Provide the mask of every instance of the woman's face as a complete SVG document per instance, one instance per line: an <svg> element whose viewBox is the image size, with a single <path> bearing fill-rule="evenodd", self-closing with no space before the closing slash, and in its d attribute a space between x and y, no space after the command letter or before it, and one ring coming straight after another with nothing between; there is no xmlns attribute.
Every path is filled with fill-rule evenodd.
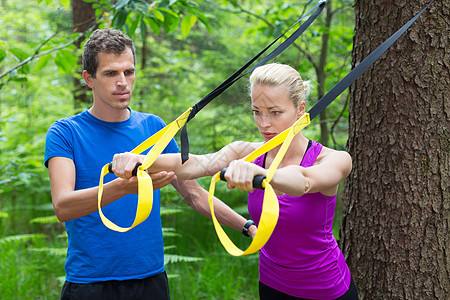
<svg viewBox="0 0 450 300"><path fill-rule="evenodd" d="M271 139L291 126L305 113L305 102L303 101L296 107L290 97L288 89L283 86L257 85L259 86L254 87L251 93L251 104L255 121L261 134L266 141Z"/></svg>

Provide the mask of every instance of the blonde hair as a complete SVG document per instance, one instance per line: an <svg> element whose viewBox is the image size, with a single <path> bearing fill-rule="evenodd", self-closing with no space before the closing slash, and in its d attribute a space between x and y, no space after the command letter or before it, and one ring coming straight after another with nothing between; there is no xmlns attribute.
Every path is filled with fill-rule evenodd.
<svg viewBox="0 0 450 300"><path fill-rule="evenodd" d="M250 94L254 87L261 85L280 86L284 86L288 88L290 97L296 107L298 107L301 102L306 100L309 95L311 88L310 81L303 81L299 73L295 69L288 65L276 63L271 63L259 67L255 69L250 77Z"/></svg>

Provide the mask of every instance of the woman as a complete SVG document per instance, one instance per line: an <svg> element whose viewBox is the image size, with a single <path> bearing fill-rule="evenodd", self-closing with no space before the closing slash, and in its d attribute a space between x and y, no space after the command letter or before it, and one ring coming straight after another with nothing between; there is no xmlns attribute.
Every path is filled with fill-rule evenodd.
<svg viewBox="0 0 450 300"><path fill-rule="evenodd" d="M333 150L313 141L298 133L292 141L271 182L277 194L280 206L279 219L271 237L260 252L260 280L259 285L260 299L358 299L357 292L344 258L332 233L332 222L334 214L338 184L348 176L352 167L351 157L347 152ZM165 154L160 156L148 171L153 172L161 170L174 171L178 179L189 179L213 175L225 167L229 168L225 174L228 187L249 191L248 200L248 207L251 218L258 224L262 208L263 190L253 190L252 180L255 175L265 175L281 146L274 148L251 163L241 159L263 144L261 143L233 142L216 153L204 155L191 155L189 161L182 165L178 154ZM256 124L266 142L294 124L305 112L305 100L308 96L310 87L308 82L304 82L298 72L289 66L273 63L256 68L250 78L251 104ZM127 153L114 156L113 168L117 176L130 177L136 162L142 162L144 157ZM252 227L250 232L253 237L255 232Z"/></svg>

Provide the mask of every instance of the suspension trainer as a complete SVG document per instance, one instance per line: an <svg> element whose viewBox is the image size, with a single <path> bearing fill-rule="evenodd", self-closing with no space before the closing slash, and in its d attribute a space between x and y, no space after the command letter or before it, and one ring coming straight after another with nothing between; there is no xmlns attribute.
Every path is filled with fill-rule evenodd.
<svg viewBox="0 0 450 300"><path fill-rule="evenodd" d="M257 67L264 64L275 57L282 52L296 40L310 25L324 9L326 1L319 1L314 7L271 43L221 84L196 104L187 110L175 120L143 142L130 152L135 154L139 154L151 147L142 165L137 164L132 174L138 177L138 202L135 219L133 223L130 227L122 227L118 226L109 220L103 213L101 209L101 199L103 191L103 177L111 171L111 164L106 164L102 169L100 176L98 196L98 208L100 216L105 226L113 230L121 232L125 232L133 228L144 221L150 214L153 202L153 191L152 180L145 170L151 166L156 159L162 152L177 132L203 108L210 102L222 93L235 82L247 74L250 73ZM247 72L242 74L248 67L260 57L274 44L290 30L311 13L313 14L293 33L282 43ZM189 148L186 127L184 127L181 136L181 147L183 162L187 161Z"/></svg>
<svg viewBox="0 0 450 300"><path fill-rule="evenodd" d="M267 178L262 177L255 181L256 187L265 189L262 211L257 233L248 248L244 252L235 246L224 231L214 214L213 200L215 185L221 178L221 171L214 175L211 180L208 199L214 226L220 241L228 253L234 256L239 256L254 253L262 247L270 237L277 223L279 212L279 207L277 197L270 183L275 172L294 136L310 123L311 121L346 89L382 55L415 21L435 0L432 0L427 6L371 53L324 96L306 113L290 127L244 158L245 161L251 161L281 144L282 145L267 173ZM315 13L296 31L273 51L247 72L241 76L243 71L247 68L280 38L284 35L287 31L280 36L245 65L195 105L187 110L174 121L135 148L131 152L137 154L141 153L152 146L142 165L136 165L135 174L138 178L138 203L135 220L131 226L127 228L119 227L106 218L101 210L101 198L103 190L103 177L110 172L110 164L106 164L102 169L99 186L98 199L98 207L101 219L108 228L117 231L124 232L143 222L150 214L152 206L153 190L151 178L145 171L156 159L181 127L183 127L181 135L181 147L183 163L188 159L188 145L186 125L201 109L240 78L251 72L257 67L264 64L275 57L285 49L302 34L324 8L326 1L320 1L314 8L296 22L293 27L300 21L316 9Z"/></svg>

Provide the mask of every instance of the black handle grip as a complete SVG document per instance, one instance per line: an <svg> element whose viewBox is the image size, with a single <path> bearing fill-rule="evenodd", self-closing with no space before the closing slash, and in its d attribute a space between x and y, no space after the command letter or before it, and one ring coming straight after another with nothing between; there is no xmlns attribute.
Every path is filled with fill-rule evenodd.
<svg viewBox="0 0 450 300"><path fill-rule="evenodd" d="M141 167L142 163L138 162L135 166L133 170L132 171L132 176L137 176L137 171L140 165ZM112 163L113 162L109 163L108 168L109 173L115 173L112 170Z"/></svg>
<svg viewBox="0 0 450 300"><path fill-rule="evenodd" d="M253 187L254 188L263 190L264 188L262 185L264 179L266 179L266 177L262 175L256 175L253 179L252 183ZM223 168L220 173L220 178L222 181L226 181L225 176L225 174L227 170L227 168Z"/></svg>

